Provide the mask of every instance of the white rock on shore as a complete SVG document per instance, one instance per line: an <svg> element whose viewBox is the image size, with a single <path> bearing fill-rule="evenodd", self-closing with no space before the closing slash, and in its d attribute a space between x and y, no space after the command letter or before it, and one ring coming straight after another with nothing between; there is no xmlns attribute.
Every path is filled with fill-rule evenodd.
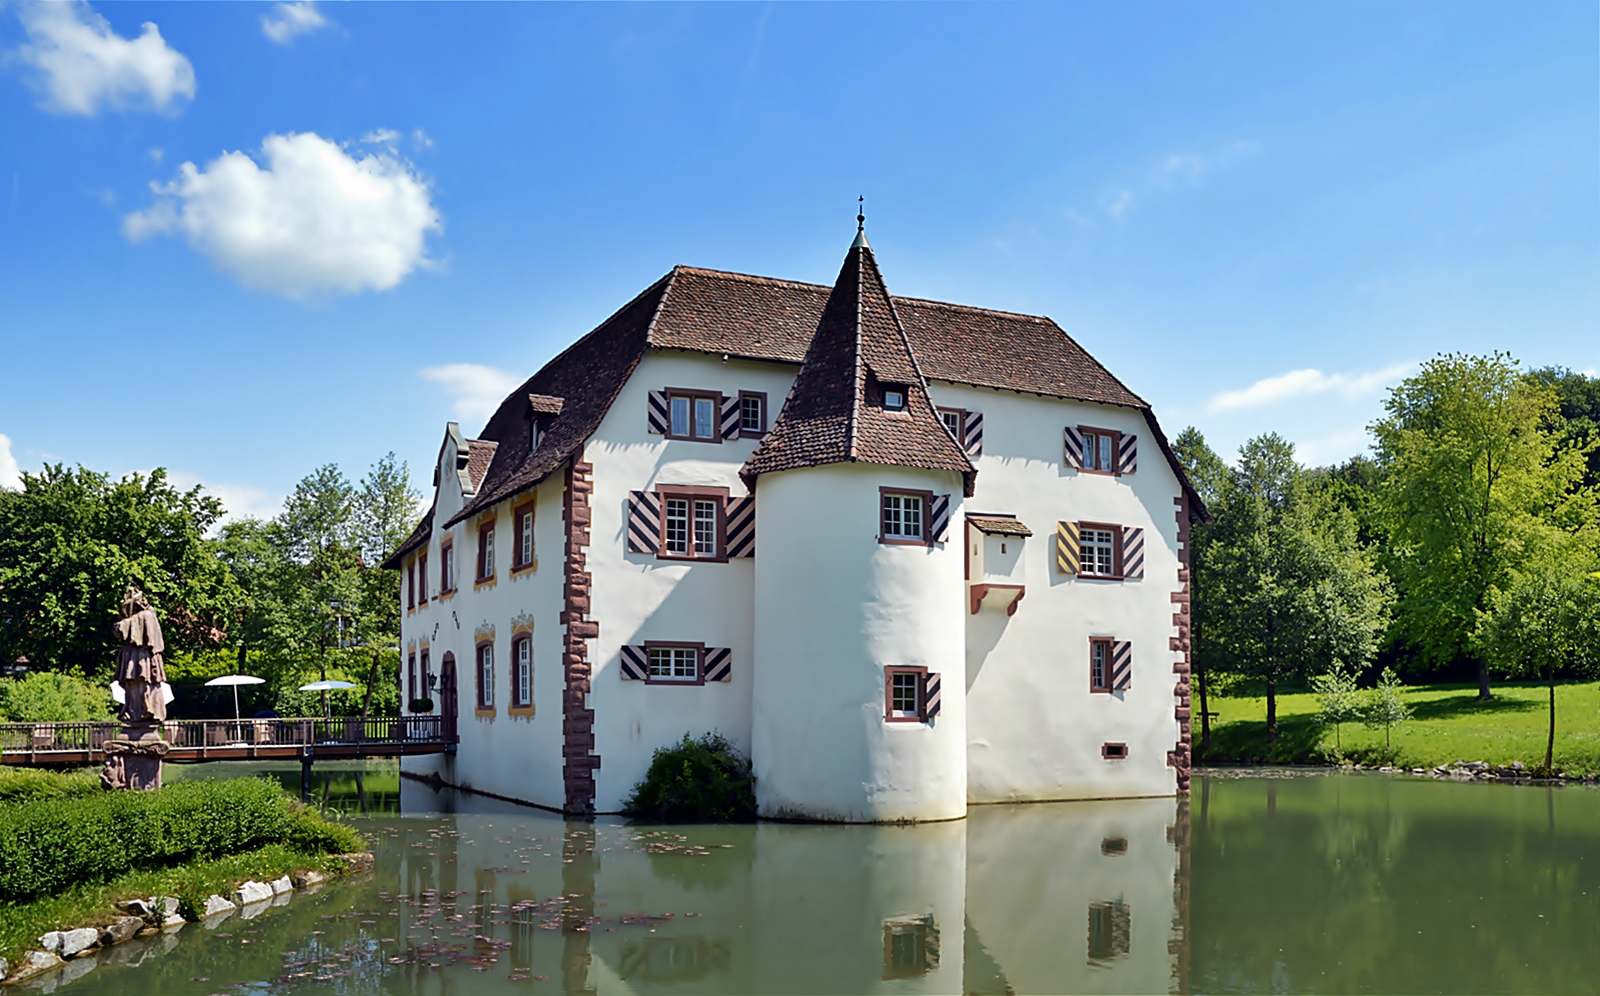
<svg viewBox="0 0 1600 996"><path fill-rule="evenodd" d="M293 892L294 886L290 876L286 875L270 883L273 893L277 895Z"/></svg>
<svg viewBox="0 0 1600 996"><path fill-rule="evenodd" d="M51 952L33 950L26 953L11 975L7 976L5 981L9 983L20 981L59 966L63 964L62 958Z"/></svg>
<svg viewBox="0 0 1600 996"><path fill-rule="evenodd" d="M80 928L61 932L61 943L59 954L64 958L73 957L99 944L99 930L95 928Z"/></svg>
<svg viewBox="0 0 1600 996"><path fill-rule="evenodd" d="M247 906L251 904L270 900L274 894L274 890L270 885L252 880L249 880L241 884L234 893L234 901L240 906Z"/></svg>
<svg viewBox="0 0 1600 996"><path fill-rule="evenodd" d="M208 919L214 916L234 911L239 908L235 903L219 895L213 894L208 898L202 911L202 917Z"/></svg>

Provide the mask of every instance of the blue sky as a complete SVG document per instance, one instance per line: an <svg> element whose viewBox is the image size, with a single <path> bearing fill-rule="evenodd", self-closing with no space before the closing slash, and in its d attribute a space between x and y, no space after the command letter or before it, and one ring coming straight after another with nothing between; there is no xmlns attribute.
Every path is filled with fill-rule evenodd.
<svg viewBox="0 0 1600 996"><path fill-rule="evenodd" d="M1600 369L1600 20L1595 3L1225 3L1001 4L3 4L0 14L0 486L50 460L120 473L160 466L220 493L236 512L266 513L313 466L336 461L354 476L391 449L425 482L446 419L476 433L497 396L678 262L828 283L852 238L856 196L867 196L868 231L893 292L1051 316L1155 408L1170 435L1192 422L1226 455L1260 431L1282 431L1311 463L1361 452L1386 387L1436 352L1509 350L1526 364Z"/></svg>

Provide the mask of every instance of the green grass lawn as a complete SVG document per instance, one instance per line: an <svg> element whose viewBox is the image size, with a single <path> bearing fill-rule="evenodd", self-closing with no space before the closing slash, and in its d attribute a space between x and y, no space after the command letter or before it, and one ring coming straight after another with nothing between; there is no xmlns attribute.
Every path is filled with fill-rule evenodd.
<svg viewBox="0 0 1600 996"><path fill-rule="evenodd" d="M1390 762L1406 767L1429 767L1457 760L1483 760L1497 765L1519 760L1530 767L1542 764L1547 734L1547 686L1535 683L1498 683L1491 702L1478 702L1476 685L1432 685L1407 688L1404 693L1414 718L1392 731L1393 753L1385 753L1383 730L1369 731L1359 724L1345 724L1340 732L1345 758L1366 763ZM1211 697L1208 704L1212 712L1212 748L1197 755L1200 763L1325 763L1334 759L1335 732L1314 722L1318 707L1312 693L1278 695L1279 742L1265 742L1265 697ZM1556 692L1555 766L1570 775L1600 772L1600 682L1558 682ZM1199 723L1193 730L1198 750Z"/></svg>

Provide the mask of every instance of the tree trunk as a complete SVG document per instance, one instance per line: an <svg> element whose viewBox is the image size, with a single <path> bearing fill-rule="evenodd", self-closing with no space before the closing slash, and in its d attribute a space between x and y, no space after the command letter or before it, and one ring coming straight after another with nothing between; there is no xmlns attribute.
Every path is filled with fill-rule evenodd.
<svg viewBox="0 0 1600 996"><path fill-rule="evenodd" d="M1553 747L1555 728L1555 696L1554 667L1552 662L1547 668L1549 696L1549 720L1546 752L1544 762L1544 772L1547 776L1553 774Z"/></svg>
<svg viewBox="0 0 1600 996"><path fill-rule="evenodd" d="M1202 732L1200 745L1202 750L1209 749L1211 742L1211 735L1207 702L1207 693L1204 672L1203 668L1196 666L1196 676L1199 694L1201 717L1201 728Z"/></svg>
<svg viewBox="0 0 1600 996"><path fill-rule="evenodd" d="M1481 658L1478 662L1478 680L1479 688L1478 699L1483 702L1492 698L1487 660Z"/></svg>
<svg viewBox="0 0 1600 996"><path fill-rule="evenodd" d="M1267 742L1272 743L1278 740L1275 682L1270 680L1267 683L1266 699L1267 717Z"/></svg>

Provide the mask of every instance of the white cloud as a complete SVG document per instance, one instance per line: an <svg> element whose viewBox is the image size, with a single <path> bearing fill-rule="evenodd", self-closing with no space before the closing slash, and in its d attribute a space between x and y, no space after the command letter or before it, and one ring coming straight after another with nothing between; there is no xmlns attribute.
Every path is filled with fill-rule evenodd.
<svg viewBox="0 0 1600 996"><path fill-rule="evenodd" d="M147 154L154 164L159 165L163 158L164 154L163 150L158 147L152 147Z"/></svg>
<svg viewBox="0 0 1600 996"><path fill-rule="evenodd" d="M1312 439L1297 441L1295 454L1297 461L1304 466L1324 466L1342 463L1351 457L1368 451L1370 439L1364 429L1356 428L1331 433Z"/></svg>
<svg viewBox="0 0 1600 996"><path fill-rule="evenodd" d="M263 489L251 485L232 483L214 483L202 480L199 476L178 470L168 470L168 477L174 486L186 490L197 485L203 486L206 492L222 501L226 512L223 521L234 521L249 517L266 519L274 517L281 511L282 496L273 496Z"/></svg>
<svg viewBox="0 0 1600 996"><path fill-rule="evenodd" d="M379 144L393 147L400 138L400 133L392 129L380 128L366 134L361 140L364 144Z"/></svg>
<svg viewBox="0 0 1600 996"><path fill-rule="evenodd" d="M303 0L303 2L275 3L272 13L261 18L262 29L268 38L278 44L288 44L301 35L308 34L327 25L326 19L311 0Z"/></svg>
<svg viewBox="0 0 1600 996"><path fill-rule="evenodd" d="M453 409L458 419L473 424L485 423L510 392L523 382L525 378L488 366L466 363L457 363L421 369L419 375L442 385L451 396Z"/></svg>
<svg viewBox="0 0 1600 996"><path fill-rule="evenodd" d="M19 467L12 453L12 444L10 438L4 434L0 434L0 489L21 490L22 484Z"/></svg>
<svg viewBox="0 0 1600 996"><path fill-rule="evenodd" d="M268 135L257 160L239 151L225 153L202 169L187 161L171 183L151 185L158 198L151 208L125 216L123 232L134 243L158 234L181 233L193 247L249 288L295 297L392 289L418 266L427 266L425 235L443 228L427 180L401 159L382 153L353 156L338 144L312 133Z"/></svg>
<svg viewBox="0 0 1600 996"><path fill-rule="evenodd" d="M1108 209L1112 216L1120 219L1124 212L1131 204L1134 198L1132 191L1124 189L1113 200Z"/></svg>
<svg viewBox="0 0 1600 996"><path fill-rule="evenodd" d="M1325 374L1315 369L1297 370L1260 380L1246 388L1219 393L1208 401L1207 412L1214 413L1265 406L1296 398L1332 392L1354 399L1374 392L1406 374L1416 366L1416 362L1404 362L1366 373L1352 374Z"/></svg>
<svg viewBox="0 0 1600 996"><path fill-rule="evenodd" d="M142 34L131 41L116 34L107 20L84 3L75 2L35 2L19 7L19 17L29 40L14 52L16 59L37 71L33 82L45 109L57 113L93 115L104 107L167 110L197 92L194 68L186 57L169 46L154 23L144 22Z"/></svg>
<svg viewBox="0 0 1600 996"><path fill-rule="evenodd" d="M433 147L435 143L433 138L425 133L422 128L418 128L413 131L413 139L419 147L429 149Z"/></svg>

